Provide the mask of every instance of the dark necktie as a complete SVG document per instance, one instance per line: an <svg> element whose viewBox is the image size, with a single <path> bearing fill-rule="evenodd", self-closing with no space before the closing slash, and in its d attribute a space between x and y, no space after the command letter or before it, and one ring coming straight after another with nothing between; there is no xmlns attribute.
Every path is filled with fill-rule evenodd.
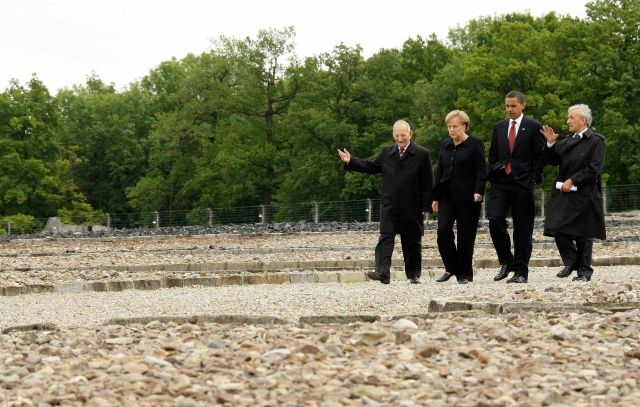
<svg viewBox="0 0 640 407"><path fill-rule="evenodd" d="M399 147L399 153L400 157L402 157L404 153L405 149L405 147Z"/></svg>
<svg viewBox="0 0 640 407"><path fill-rule="evenodd" d="M515 143L516 135L516 125L517 123L514 119L511 123L511 126L508 135L508 146L510 156L512 154ZM510 160L508 160L505 166L505 172L506 174L510 174L512 170L511 167Z"/></svg>

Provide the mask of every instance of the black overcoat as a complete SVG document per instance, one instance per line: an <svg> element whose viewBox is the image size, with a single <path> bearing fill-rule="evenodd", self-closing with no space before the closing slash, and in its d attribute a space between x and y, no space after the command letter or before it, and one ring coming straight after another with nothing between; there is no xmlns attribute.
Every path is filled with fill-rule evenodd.
<svg viewBox="0 0 640 407"><path fill-rule="evenodd" d="M433 183L433 176L432 165L429 151L423 147L411 142L402 157L400 158L397 145L385 147L378 157L374 160L369 160L352 157L346 169L354 171L372 174L381 173L381 183L382 195L380 201L380 233L409 233L424 234L424 213L431 211Z"/></svg>
<svg viewBox="0 0 640 407"><path fill-rule="evenodd" d="M587 129L581 138L568 137L556 143L551 147L545 147L544 154L547 165L559 165L559 172L553 186L547 208L544 233L548 236L553 236L558 232L576 236L602 239L606 238L601 180L605 157L605 142L603 136ZM570 178L578 190L565 193L555 188L556 182L563 182Z"/></svg>

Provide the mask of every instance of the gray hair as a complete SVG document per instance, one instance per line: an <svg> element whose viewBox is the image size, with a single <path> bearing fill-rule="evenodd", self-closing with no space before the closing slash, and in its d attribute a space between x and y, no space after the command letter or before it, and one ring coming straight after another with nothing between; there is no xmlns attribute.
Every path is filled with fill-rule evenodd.
<svg viewBox="0 0 640 407"><path fill-rule="evenodd" d="M404 120L397 120L394 124L393 126L395 129L396 125L402 125L406 127L407 131L411 132L411 128L408 122Z"/></svg>
<svg viewBox="0 0 640 407"><path fill-rule="evenodd" d="M577 104L568 108L568 112L570 112L574 110L579 112L579 113L587 122L587 126L590 127L592 122L592 113L588 105L584 104Z"/></svg>

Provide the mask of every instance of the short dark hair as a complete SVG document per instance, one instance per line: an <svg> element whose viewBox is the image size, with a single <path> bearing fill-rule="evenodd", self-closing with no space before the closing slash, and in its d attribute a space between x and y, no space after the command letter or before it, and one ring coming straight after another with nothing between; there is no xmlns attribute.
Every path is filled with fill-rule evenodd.
<svg viewBox="0 0 640 407"><path fill-rule="evenodd" d="M515 91L511 91L504 97L507 98L516 98L521 103L525 103L525 97L523 93L519 91L517 91L513 90Z"/></svg>

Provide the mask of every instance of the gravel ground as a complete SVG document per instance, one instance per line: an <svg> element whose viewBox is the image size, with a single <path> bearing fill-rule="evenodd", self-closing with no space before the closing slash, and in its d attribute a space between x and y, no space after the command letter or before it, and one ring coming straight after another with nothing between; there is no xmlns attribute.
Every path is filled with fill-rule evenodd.
<svg viewBox="0 0 640 407"><path fill-rule="evenodd" d="M492 281L495 270L480 269L472 284L440 283L425 279L419 286L395 280L388 286L376 282L222 286L123 291L39 294L0 297L0 406L110 406L329 406L635 406L640 405L640 309L640 266L596 267L591 283L578 283L554 277L558 269L538 267L531 271L529 284L515 285ZM213 253L250 259L262 249L289 249L296 255L344 256L359 253L370 256L377 233L349 233L348 244L343 234L217 236L102 239L15 240L0 244L0 255L7 269L26 259L28 265L77 264L91 257L90 264L104 264L110 261L146 261L147 254L171 263ZM477 311L458 313L427 313L432 301L447 302L538 304L606 304L632 310L624 312L530 312L490 315ZM615 245L597 244L597 254L628 255L637 253L633 230L628 228ZM322 316L379 316L378 322L308 324L301 317ZM235 323L186 323L185 316L238 316ZM282 324L237 323L243 318L274 317L284 320ZM149 317L147 323L113 324L113 319ZM54 282L66 279L64 272L48 275ZM16 270L0 272L0 280L8 278ZM340 244L341 250L320 251Z"/></svg>
<svg viewBox="0 0 640 407"><path fill-rule="evenodd" d="M197 325L154 322L121 326L18 332L0 335L3 345L0 355L0 402L7 406L172 406L176 407L221 406L516 406L637 406L640 401L640 350L637 326L640 322L640 311L613 314L539 314L468 317L444 314L432 319L410 318L389 322L314 325L241 326L210 324Z"/></svg>
<svg viewBox="0 0 640 407"><path fill-rule="evenodd" d="M108 319L119 317L178 315L259 315L280 317L294 321L301 316L311 315L370 314L388 316L426 313L430 300L490 302L563 302L574 303L611 301L616 302L638 301L640 297L640 266L597 267L590 283L578 283L554 277L558 269L540 268L531 273L529 284L509 284L493 281L493 272L479 272L472 284L460 286L453 279L446 283L426 281L419 285L411 285L404 281L393 281L389 286L373 282L348 284L336 283L293 284L160 289L151 291L129 290L118 292L87 292L72 294L38 294L0 297L0 327L29 324L39 322L51 322L61 326L93 326L101 324Z"/></svg>

